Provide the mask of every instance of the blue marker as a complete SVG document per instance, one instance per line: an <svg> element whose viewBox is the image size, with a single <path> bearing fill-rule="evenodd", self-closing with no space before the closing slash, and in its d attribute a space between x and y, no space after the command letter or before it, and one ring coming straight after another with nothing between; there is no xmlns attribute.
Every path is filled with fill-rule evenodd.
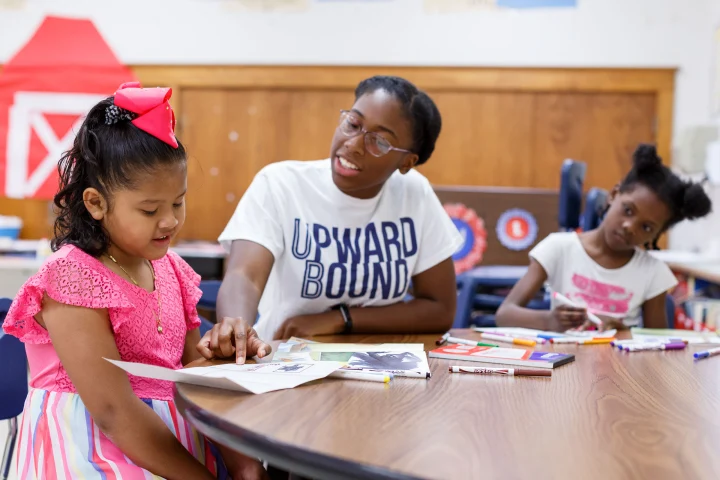
<svg viewBox="0 0 720 480"><path fill-rule="evenodd" d="M706 351L698 352L694 353L694 358L697 359L702 359L706 358L720 354L720 347L712 349Z"/></svg>
<svg viewBox="0 0 720 480"><path fill-rule="evenodd" d="M564 337L564 335L560 334L547 333L543 333L541 334L536 334L537 338L541 338L547 340L551 340L554 338Z"/></svg>

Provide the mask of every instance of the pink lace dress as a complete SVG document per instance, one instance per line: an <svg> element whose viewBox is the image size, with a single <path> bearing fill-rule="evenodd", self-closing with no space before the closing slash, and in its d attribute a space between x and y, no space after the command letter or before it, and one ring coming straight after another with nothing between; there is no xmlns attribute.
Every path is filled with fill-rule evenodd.
<svg viewBox="0 0 720 480"><path fill-rule="evenodd" d="M116 344L122 360L156 365L176 369L180 368L186 333L200 324L196 309L201 293L198 287L200 277L177 254L170 252L162 259L152 262L156 277L155 291L150 293L115 274L98 260L73 246L65 246L51 256L36 275L29 279L15 298L3 325L5 332L17 337L25 343L30 369L30 389L21 422L17 452L18 479L151 479L160 478L135 465L99 430L83 404L55 351L47 331L33 319L41 309L44 294L61 303L95 309L107 309ZM134 393L157 413L182 444L221 479L227 474L214 446L189 426L179 414L173 402L172 383L128 375ZM158 295L162 296L162 335L157 330L155 314L158 308Z"/></svg>

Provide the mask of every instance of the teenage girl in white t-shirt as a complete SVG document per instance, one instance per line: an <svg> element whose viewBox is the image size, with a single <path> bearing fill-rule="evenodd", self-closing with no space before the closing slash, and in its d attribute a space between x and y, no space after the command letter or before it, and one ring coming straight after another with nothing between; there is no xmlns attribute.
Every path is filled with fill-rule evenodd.
<svg viewBox="0 0 720 480"><path fill-rule="evenodd" d="M666 328L668 322L665 306L666 292L678 283L667 265L647 252L648 247L657 249L656 243L660 235L682 220L701 218L710 212L712 203L700 185L682 180L660 161L653 146L641 145L634 154L633 167L621 183L612 190L604 219L598 228L578 234L574 232L552 233L530 252L529 271L514 287L497 312L496 319L499 326L515 326L559 331L583 325L587 328L587 309L604 320L601 329L633 327L642 324L649 328ZM546 281L552 292L559 292L582 308L573 308L556 304L550 312L524 308Z"/></svg>
<svg viewBox="0 0 720 480"><path fill-rule="evenodd" d="M425 177L413 168L429 160L441 129L441 115L430 97L403 78L380 76L362 81L355 91L355 101L350 110L339 112L339 121L330 146L330 159L315 161L288 161L270 164L258 173L219 239L230 252L227 271L218 296L218 324L201 341L202 350L220 358L233 355L233 332L246 332L240 325L258 320L255 329L261 338L271 339L341 333L413 333L446 331L454 320L456 287L452 255L463 241ZM404 302L411 280L413 299Z"/></svg>

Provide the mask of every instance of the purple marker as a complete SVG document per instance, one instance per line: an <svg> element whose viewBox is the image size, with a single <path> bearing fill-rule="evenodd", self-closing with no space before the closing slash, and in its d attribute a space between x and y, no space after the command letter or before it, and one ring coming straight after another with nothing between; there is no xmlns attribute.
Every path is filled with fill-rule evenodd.
<svg viewBox="0 0 720 480"><path fill-rule="evenodd" d="M683 342L673 342L669 343L656 344L644 345L630 345L624 347L626 351L631 352L649 350L681 350L686 348L686 344Z"/></svg>

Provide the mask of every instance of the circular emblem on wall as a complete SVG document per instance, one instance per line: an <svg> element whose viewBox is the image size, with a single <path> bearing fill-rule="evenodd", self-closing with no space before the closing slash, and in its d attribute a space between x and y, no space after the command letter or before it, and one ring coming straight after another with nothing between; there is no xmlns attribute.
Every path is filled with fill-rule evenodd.
<svg viewBox="0 0 720 480"><path fill-rule="evenodd" d="M474 210L460 203L444 204L445 210L450 217L463 238L463 242L456 252L451 256L454 262L456 275L462 273L471 269L481 262L484 253L487 247L487 232L483 221Z"/></svg>
<svg viewBox="0 0 720 480"><path fill-rule="evenodd" d="M537 223L532 214L522 209L512 209L504 212L499 218L496 227L496 234L501 244L507 248L514 251L520 251L529 248L535 241L537 237L538 229Z"/></svg>

